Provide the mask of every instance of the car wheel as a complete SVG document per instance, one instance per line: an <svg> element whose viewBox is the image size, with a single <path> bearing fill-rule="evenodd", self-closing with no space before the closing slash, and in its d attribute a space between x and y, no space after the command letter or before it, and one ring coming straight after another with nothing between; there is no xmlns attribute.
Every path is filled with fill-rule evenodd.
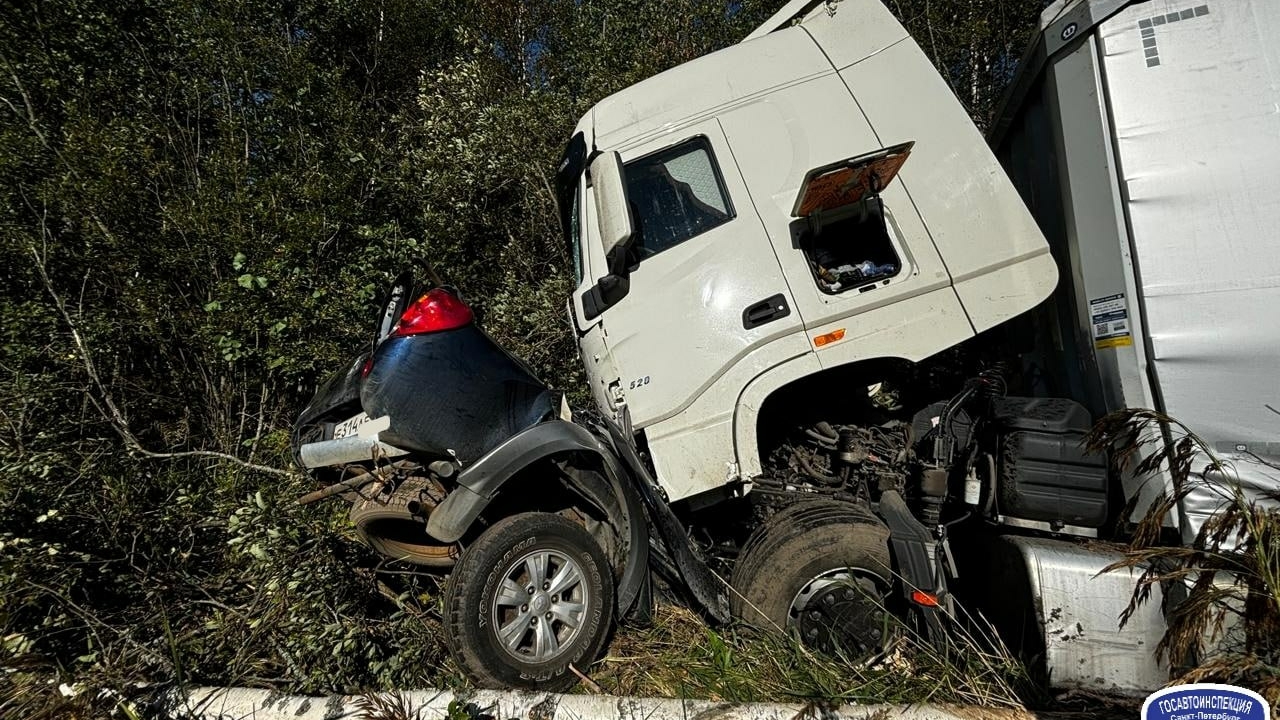
<svg viewBox="0 0 1280 720"><path fill-rule="evenodd" d="M452 655L475 684L482 687L516 687L540 690L566 690L579 680L568 666L584 672L603 650L611 628L614 595L613 578L605 556L596 540L580 525L560 515L534 512L510 516L489 527L463 552L445 587L446 639Z"/></svg>

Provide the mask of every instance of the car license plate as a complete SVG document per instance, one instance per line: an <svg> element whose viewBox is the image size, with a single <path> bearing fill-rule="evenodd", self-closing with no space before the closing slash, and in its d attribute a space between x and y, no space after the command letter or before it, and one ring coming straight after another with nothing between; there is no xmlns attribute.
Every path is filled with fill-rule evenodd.
<svg viewBox="0 0 1280 720"><path fill-rule="evenodd" d="M334 425L333 439L339 439L347 437L358 436L362 427L368 424L372 420L366 413L362 412L358 414Z"/></svg>

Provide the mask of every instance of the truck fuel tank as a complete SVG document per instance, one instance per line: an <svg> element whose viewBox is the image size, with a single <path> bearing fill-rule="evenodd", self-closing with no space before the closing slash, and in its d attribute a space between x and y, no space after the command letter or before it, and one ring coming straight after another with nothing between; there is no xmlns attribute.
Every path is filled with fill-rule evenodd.
<svg viewBox="0 0 1280 720"><path fill-rule="evenodd" d="M1121 629L1119 619L1128 605L1141 569L1101 573L1108 565L1123 558L1122 545L1006 535L975 538L965 544L954 544L962 586L957 592L963 605L993 623L1004 642L1031 663L1032 671L1043 676L1052 687L1144 695L1162 686L1169 680L1168 665L1157 661L1154 652L1166 628L1162 611L1163 595L1160 585L1154 585L1148 598Z"/></svg>

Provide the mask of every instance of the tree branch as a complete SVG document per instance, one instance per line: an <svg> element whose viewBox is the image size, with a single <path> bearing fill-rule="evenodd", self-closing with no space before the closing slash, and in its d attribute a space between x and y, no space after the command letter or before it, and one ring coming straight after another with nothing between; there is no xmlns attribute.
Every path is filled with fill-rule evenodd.
<svg viewBox="0 0 1280 720"><path fill-rule="evenodd" d="M297 477L298 473L246 461L228 453L206 450L196 450L169 452L158 452L146 448L132 431L126 418L102 380L87 343L49 277L45 260L34 247L29 247L31 255L43 285L70 332L77 354L96 394L87 393L90 400L112 427L130 450L148 458L159 459L173 459L201 457L225 461L242 468L283 477ZM47 236L48 231L43 215L40 219L42 236Z"/></svg>

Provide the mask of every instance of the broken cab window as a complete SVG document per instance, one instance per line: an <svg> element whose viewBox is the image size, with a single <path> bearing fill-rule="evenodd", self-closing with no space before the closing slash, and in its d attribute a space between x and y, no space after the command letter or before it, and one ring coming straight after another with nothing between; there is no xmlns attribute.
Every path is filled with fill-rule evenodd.
<svg viewBox="0 0 1280 720"><path fill-rule="evenodd" d="M636 259L641 260L673 247L732 219L734 214L709 142L705 137L697 137L625 164L627 190L636 224L637 239L634 245Z"/></svg>

